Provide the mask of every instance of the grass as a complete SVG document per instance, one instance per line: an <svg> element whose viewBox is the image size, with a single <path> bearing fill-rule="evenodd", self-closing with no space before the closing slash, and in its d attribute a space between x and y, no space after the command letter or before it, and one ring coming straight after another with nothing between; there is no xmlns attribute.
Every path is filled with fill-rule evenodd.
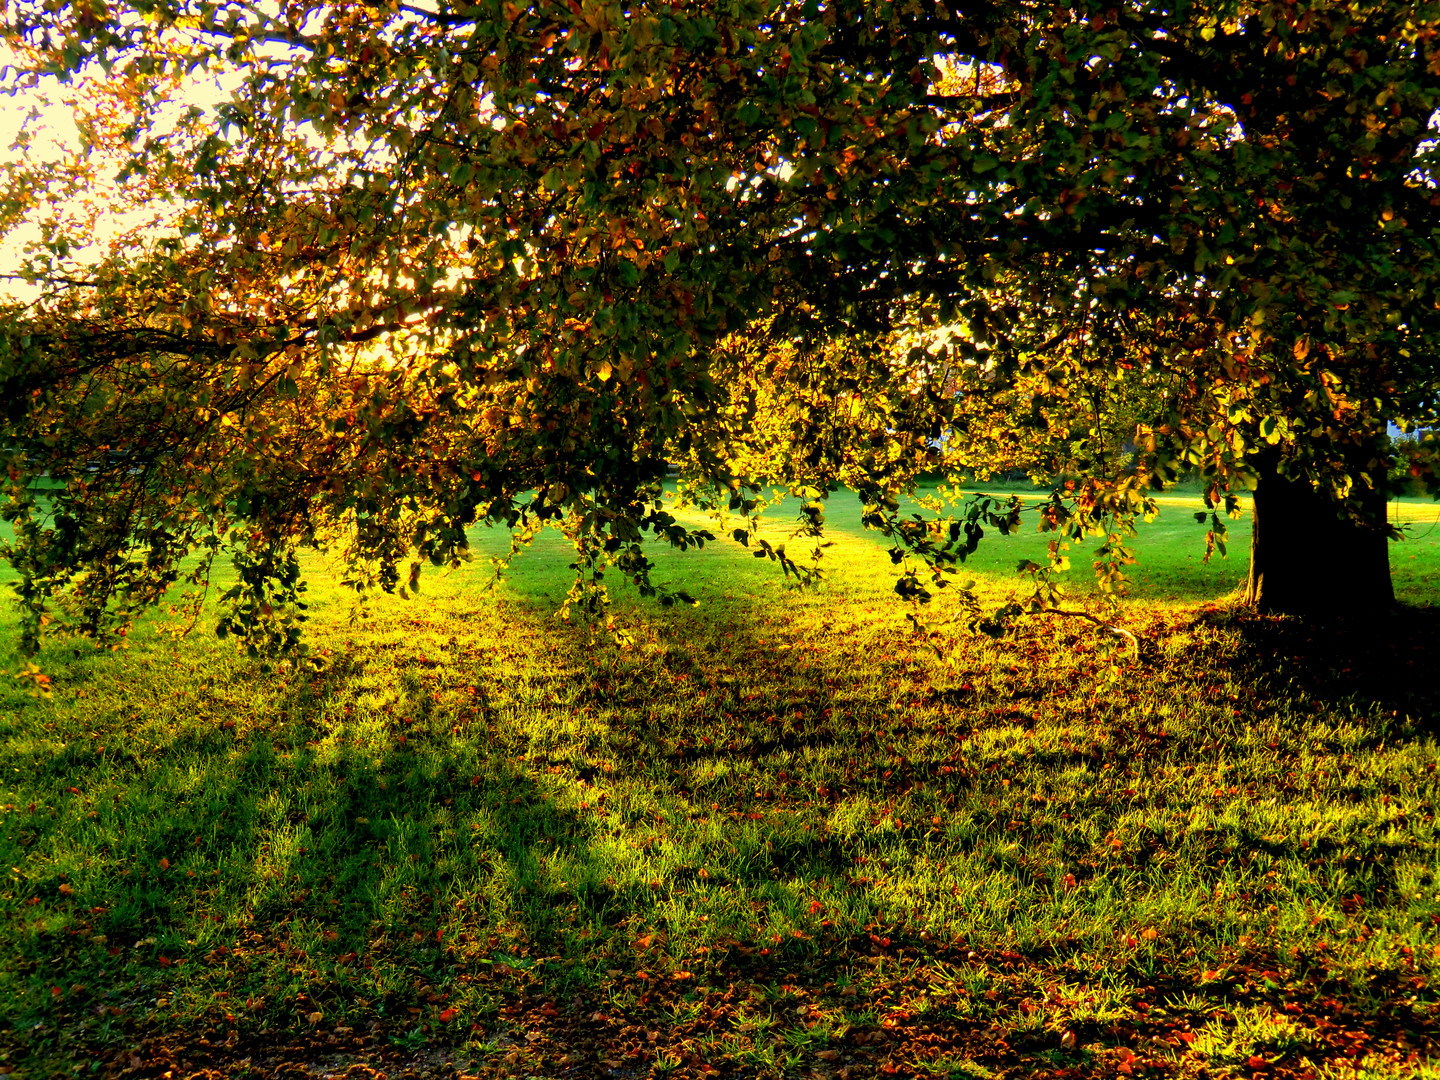
<svg viewBox="0 0 1440 1080"><path fill-rule="evenodd" d="M1243 617L1220 601L1244 570L1240 559L1202 566L1187 505L1174 504L1144 536L1134 598L1116 617L1142 641L1138 658L1075 620L1033 621L1010 639L956 637L940 654L912 643L883 553L836 507L823 587L794 592L772 566L722 543L663 563L705 601L682 613L618 603L628 648L553 617L568 582L564 543L547 535L491 590L483 563L423 581L427 599L353 606L312 559L311 662L256 665L207 635L175 642L157 614L114 655L55 641L41 659L56 684L50 703L12 692L0 702L0 901L6 945L0 965L0 1066L14 1075L273 1075L283 1065L544 1076L832 1076L1188 1075L1435 1076L1440 853L1435 826L1437 618L1414 608L1385 627L1325 627ZM1433 532L1395 546L1396 589L1413 603L1433 603L1440 541ZM1039 542L1027 534L980 549L981 590L996 600L1012 585L999 574Z"/></svg>

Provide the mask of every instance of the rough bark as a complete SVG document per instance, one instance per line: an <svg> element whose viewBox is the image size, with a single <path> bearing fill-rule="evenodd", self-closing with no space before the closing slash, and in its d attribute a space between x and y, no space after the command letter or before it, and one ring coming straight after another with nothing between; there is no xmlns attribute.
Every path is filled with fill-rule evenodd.
<svg viewBox="0 0 1440 1080"><path fill-rule="evenodd" d="M1363 522L1342 514L1331 499L1313 489L1307 481L1291 479L1280 474L1278 460L1262 461L1254 497L1251 556L1245 602L1262 613L1302 615L1375 615L1393 606L1394 596L1388 559L1387 504L1383 475L1361 503Z"/></svg>

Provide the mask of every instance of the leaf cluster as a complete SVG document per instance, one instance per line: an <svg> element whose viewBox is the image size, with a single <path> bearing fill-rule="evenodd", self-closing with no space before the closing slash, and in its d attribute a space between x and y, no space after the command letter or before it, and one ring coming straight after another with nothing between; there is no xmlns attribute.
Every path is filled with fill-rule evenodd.
<svg viewBox="0 0 1440 1080"><path fill-rule="evenodd" d="M15 2L5 18L12 94L73 85L87 153L57 165L27 141L9 172L4 227L35 224L20 273L38 296L10 310L0 348L15 562L33 638L62 594L76 606L71 625L93 633L162 595L189 556L227 552L243 569L230 628L252 643L291 645L298 600L287 569L295 546L339 547L360 584L410 591L399 566L462 560L468 526L561 527L577 546L575 603L601 612L607 566L654 594L644 537L697 548L711 536L682 527L657 498L672 465L697 492L756 492L768 484L860 492L874 525L939 573L964 544L897 520L889 505L925 469L1026 468L1058 480L1054 504L1122 539L1146 488L1198 473L1217 506L1267 468L1310 482L1356 514L1391 459L1384 432L1436 424L1440 291L1432 118L1440 104L1440 7L1392 1L950 6L736 0L621 5L607 0L372 6L291 3L282 10L158 0L103 7ZM98 254L80 250L74 220L47 208L89 183L150 221ZM213 77L234 88L216 106L182 108L187 93ZM1129 558L1119 538L1100 560L1108 576Z"/></svg>

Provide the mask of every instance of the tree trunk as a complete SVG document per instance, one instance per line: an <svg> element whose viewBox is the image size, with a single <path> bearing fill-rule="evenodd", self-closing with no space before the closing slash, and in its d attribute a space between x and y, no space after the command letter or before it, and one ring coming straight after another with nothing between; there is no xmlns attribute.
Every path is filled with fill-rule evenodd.
<svg viewBox="0 0 1440 1080"><path fill-rule="evenodd" d="M1251 556L1245 603L1263 613L1303 615L1378 615L1395 604L1388 557L1387 500L1383 474L1376 478L1376 487L1367 490L1362 503L1363 523L1342 515L1332 501L1305 482L1280 475L1276 458L1262 460L1254 496Z"/></svg>

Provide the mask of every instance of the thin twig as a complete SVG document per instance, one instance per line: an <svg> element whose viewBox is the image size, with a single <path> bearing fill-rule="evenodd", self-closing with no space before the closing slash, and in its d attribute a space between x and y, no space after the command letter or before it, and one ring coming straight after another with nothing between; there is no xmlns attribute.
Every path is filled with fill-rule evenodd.
<svg viewBox="0 0 1440 1080"><path fill-rule="evenodd" d="M1083 618L1117 636L1123 636L1129 639L1135 651L1135 658L1139 660L1140 652L1138 640L1135 634L1128 630L1108 623L1089 612L1069 610L1057 608L1047 608L1041 613L1072 617Z"/></svg>

